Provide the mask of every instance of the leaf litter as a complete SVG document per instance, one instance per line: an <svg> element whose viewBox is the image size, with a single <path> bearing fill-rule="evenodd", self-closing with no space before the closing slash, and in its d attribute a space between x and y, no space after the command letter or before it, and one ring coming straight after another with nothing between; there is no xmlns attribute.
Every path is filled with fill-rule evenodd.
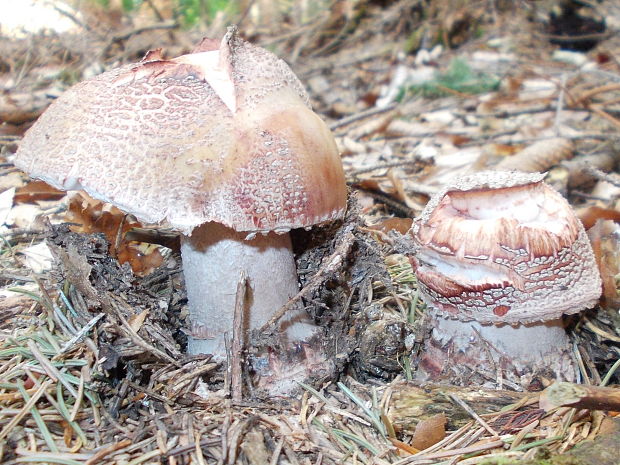
<svg viewBox="0 0 620 465"><path fill-rule="evenodd" d="M590 225L604 219L591 234L606 284L603 306L571 323L582 380L593 385L618 379L620 327L617 314L616 181L612 174L618 157L617 112L619 69L613 60L599 63L601 55L617 52L619 43L605 41L579 65L552 60L552 49L540 36L541 23L529 22L515 12L457 5L449 11L433 2L423 18L423 6L403 0L381 9L376 2L346 1L347 9L313 16L252 15L243 24L246 36L273 46L308 86L316 109L326 118L336 136L352 191L352 210L332 243L320 232L299 232L296 241L304 304L321 325L332 328L330 339L341 378L303 385L299 399L265 399L245 385L241 401L233 401L228 373L206 356L191 357L183 353L186 308L179 256L165 230L149 235L149 241L173 247L139 246L129 239L143 233L141 226L121 213L83 199L68 204L62 195L34 182L25 183L9 162L20 136L19 125L0 136L3 187L0 316L0 459L4 463L128 464L149 463L279 463L472 464L487 460L527 460L536 456L566 452L587 439L598 438L603 447L612 448L619 429L610 412L560 407L546 412L538 408L538 392L521 392L490 372L484 387L420 386L415 381L416 362L427 327L405 243L399 237L432 194L452 176L509 164L549 171L548 179L578 207L587 208ZM73 68L82 76L117 59L130 60L149 32L139 32L140 23L108 40L92 18L84 23L83 42L70 44L70 61L63 43L53 36L45 43L32 39L3 42L10 79L0 80L9 98L0 102L10 125L32 121L58 92L54 74L41 73L45 66ZM399 68L411 77L420 72L437 91L417 95L392 73ZM28 265L27 255L39 255L43 243L53 258L53 269ZM170 55L203 33L174 30ZM451 47L429 53L420 45L436 38ZM466 18L488 32L480 41L473 28L458 28ZM484 82L468 87L451 86L477 76L484 69ZM87 42L105 51L89 63ZM27 64L15 59L25 47L33 59ZM125 265L118 263L123 247L132 247ZM607 14L619 15L612 2L602 2ZM210 33L226 26L223 19L211 25ZM468 366L451 378L467 378ZM66 221L83 234L68 231ZM49 93L32 90L51 85ZM49 222L34 219L44 212Z"/></svg>

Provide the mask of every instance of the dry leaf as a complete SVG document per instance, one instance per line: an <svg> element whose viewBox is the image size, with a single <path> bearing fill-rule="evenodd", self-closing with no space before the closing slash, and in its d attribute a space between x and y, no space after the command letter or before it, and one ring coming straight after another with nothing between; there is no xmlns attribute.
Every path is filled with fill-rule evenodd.
<svg viewBox="0 0 620 465"><path fill-rule="evenodd" d="M576 210L576 214L583 224L586 230L592 228L598 220L609 220L620 223L620 212L614 209L606 208L595 206L589 206Z"/></svg>
<svg viewBox="0 0 620 465"><path fill-rule="evenodd" d="M590 193L593 198L596 198L603 202L608 203L616 202L619 197L620 199L620 187L613 184L607 181L603 180L599 180L594 187Z"/></svg>
<svg viewBox="0 0 620 465"><path fill-rule="evenodd" d="M0 136L22 136L26 129L22 126L18 126L4 122L0 124Z"/></svg>
<svg viewBox="0 0 620 465"><path fill-rule="evenodd" d="M603 171L607 173L612 171L615 165L615 158L609 153L604 152L600 153L593 153L579 156L571 160L566 160L560 165L568 170L568 187L575 189L577 188L590 190L597 180L592 174L585 169L587 167L595 168Z"/></svg>
<svg viewBox="0 0 620 465"><path fill-rule="evenodd" d="M74 225L70 228L75 232L86 233L103 233L110 244L110 255L118 259L120 264L129 263L134 273L141 276L147 275L164 262L158 247L126 240L125 236L131 229L143 226L138 221L132 220L118 208L105 203L77 193L70 200L66 220Z"/></svg>
<svg viewBox="0 0 620 465"><path fill-rule="evenodd" d="M471 137L468 137L463 135L453 134L455 135L449 134L448 133L448 137L450 141L454 146L459 147L471 141Z"/></svg>
<svg viewBox="0 0 620 465"><path fill-rule="evenodd" d="M523 147L519 145L513 145L494 143L496 144L490 144L490 149L494 155L499 156L511 156L520 151Z"/></svg>
<svg viewBox="0 0 620 465"><path fill-rule="evenodd" d="M618 428L618 423L611 418L606 416L602 419L598 434L602 436L602 435L613 434ZM617 416L616 414L611 416Z"/></svg>
<svg viewBox="0 0 620 465"><path fill-rule="evenodd" d="M33 203L40 200L47 201L58 200L62 198L66 195L66 192L56 189L43 181L37 180L33 180L24 186L17 189L15 193L14 200L15 203Z"/></svg>
<svg viewBox="0 0 620 465"><path fill-rule="evenodd" d="M571 140L562 138L551 138L542 140L534 143L513 156L503 160L495 166L495 169L504 171L517 170L525 172L544 172L561 161L572 157L574 150L574 145Z"/></svg>
<svg viewBox="0 0 620 465"><path fill-rule="evenodd" d="M141 276L147 275L163 263L163 257L158 246L151 244L132 242L128 242L122 241L117 254L117 258L120 263L128 262L132 268L133 272Z"/></svg>
<svg viewBox="0 0 620 465"><path fill-rule="evenodd" d="M447 420L445 414L441 413L424 420L421 420L417 425L411 440L411 445L415 448L421 450L427 449L445 438L446 434L446 429L445 431Z"/></svg>
<svg viewBox="0 0 620 465"><path fill-rule="evenodd" d="M395 190L395 197L403 203L410 208L415 208L419 206L415 201L413 201L407 193L402 180L395 172L392 168L387 172L387 176Z"/></svg>
<svg viewBox="0 0 620 465"><path fill-rule="evenodd" d="M12 288L17 290L0 289L0 329L14 329L17 325L16 321L23 317L21 316L27 313L29 307L33 305L33 299L28 295L24 293L19 293L17 289L33 292L39 290L33 286L14 288Z"/></svg>
<svg viewBox="0 0 620 465"><path fill-rule="evenodd" d="M16 189L14 188L10 188L0 193L0 226L6 224L13 205L13 201Z"/></svg>
<svg viewBox="0 0 620 465"><path fill-rule="evenodd" d="M44 272L52 270L53 257L48 245L44 242L40 242L40 243L33 245L19 251L20 254L23 255L23 263L36 274L40 274Z"/></svg>
<svg viewBox="0 0 620 465"><path fill-rule="evenodd" d="M367 227L367 229L379 231L386 234L392 231L396 231L403 235L407 233L411 228L413 221L411 218L398 218L388 218Z"/></svg>
<svg viewBox="0 0 620 465"><path fill-rule="evenodd" d="M398 449L399 455L405 457L416 454L421 451L397 439L393 438L389 438L390 442Z"/></svg>
<svg viewBox="0 0 620 465"><path fill-rule="evenodd" d="M343 137L338 140L339 144L339 149L341 153L341 156L345 156L353 154L365 153L367 152L367 148L366 144L361 143L352 139L349 137Z"/></svg>
<svg viewBox="0 0 620 465"><path fill-rule="evenodd" d="M598 220L594 226L587 231L601 276L603 284L603 304L608 307L617 308L620 303L620 297L617 290L616 277L620 272L620 244L618 240L618 235L620 228L615 222L608 220Z"/></svg>
<svg viewBox="0 0 620 465"><path fill-rule="evenodd" d="M131 317L128 322L131 327L133 331L137 333L141 328L149 312L148 310L145 310L140 313Z"/></svg>
<svg viewBox="0 0 620 465"><path fill-rule="evenodd" d="M8 216L5 221L5 224L13 227L26 229L35 227L37 220L42 213L41 207L33 204L20 204L22 205L17 205L10 209Z"/></svg>
<svg viewBox="0 0 620 465"><path fill-rule="evenodd" d="M369 179L365 179L355 183L354 186L360 189L371 191L375 191L380 192L382 191L379 182L375 180Z"/></svg>
<svg viewBox="0 0 620 465"><path fill-rule="evenodd" d="M5 94L0 94L0 120L11 124L18 125L22 124L26 122L33 121L42 113L45 108L45 106L40 105L32 96L23 94L9 96Z"/></svg>

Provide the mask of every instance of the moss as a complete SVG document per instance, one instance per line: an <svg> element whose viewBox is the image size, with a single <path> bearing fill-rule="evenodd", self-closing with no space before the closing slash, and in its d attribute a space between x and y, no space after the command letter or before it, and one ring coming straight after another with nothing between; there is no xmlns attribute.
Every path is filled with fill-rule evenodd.
<svg viewBox="0 0 620 465"><path fill-rule="evenodd" d="M500 81L497 77L490 74L473 71L466 61L461 59L454 59L451 63L447 71L443 73L438 73L433 80L403 89L398 97L399 101L407 94L420 94L425 97L432 98L436 98L454 94L468 94L470 95L484 93L495 90L499 87Z"/></svg>
<svg viewBox="0 0 620 465"><path fill-rule="evenodd" d="M541 449L537 455L533 460L526 461L503 459L491 459L481 462L481 465L594 465L620 465L620 419L613 419L613 426L609 432L601 435L594 440L590 441L584 441L566 454L551 456L547 449Z"/></svg>

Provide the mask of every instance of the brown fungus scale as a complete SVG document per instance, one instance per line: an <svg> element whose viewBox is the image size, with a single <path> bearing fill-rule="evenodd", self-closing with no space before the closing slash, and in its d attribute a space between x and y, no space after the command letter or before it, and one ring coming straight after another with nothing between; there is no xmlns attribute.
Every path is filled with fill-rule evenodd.
<svg viewBox="0 0 620 465"><path fill-rule="evenodd" d="M165 60L159 50L149 52L142 61L115 69L77 84L60 96L26 134L15 157L15 164L29 174L63 190L84 190L94 197L111 203L145 222L171 226L181 232L183 266L189 304L188 352L211 353L216 360L226 360L226 338L232 335L236 288L242 274L248 278L242 320L248 332L265 324L276 311L298 292L297 274L288 231L343 218L347 194L343 169L333 136L325 124L310 108L305 89L286 63L268 51L240 39L233 26L221 40L204 39L192 53ZM301 306L288 312L277 327L277 340L267 353L258 353L255 372L272 393L286 393L298 386L292 381L306 378L324 360L319 332Z"/></svg>
<svg viewBox="0 0 620 465"><path fill-rule="evenodd" d="M435 328L425 357L426 371L432 378L446 368L440 361L439 351L452 350L461 363L479 366L503 363L509 378L518 379L532 373L535 364L539 370L547 359L552 375L570 379L574 379L574 367L567 357L570 351L560 319L562 315L576 313L596 305L601 293L601 281L590 244L582 225L565 199L543 182L544 174L512 172L483 172L461 178L434 195L410 231L417 251L411 260L415 269L422 297L429 306ZM484 343L496 354L491 361L484 353ZM549 357L554 350L561 358Z"/></svg>

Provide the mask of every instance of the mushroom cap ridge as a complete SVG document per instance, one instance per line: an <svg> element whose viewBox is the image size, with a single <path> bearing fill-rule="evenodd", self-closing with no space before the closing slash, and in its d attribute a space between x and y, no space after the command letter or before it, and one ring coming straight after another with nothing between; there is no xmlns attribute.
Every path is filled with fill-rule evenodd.
<svg viewBox="0 0 620 465"><path fill-rule="evenodd" d="M159 51L149 52L141 62L112 70L73 86L53 103L26 134L15 157L16 166L58 188L66 190L83 189L94 197L111 203L146 222L167 224L187 234L200 224L212 221L221 223L238 231L261 232L305 227L342 217L346 206L346 188L341 161L332 135L322 120L310 109L304 88L286 63L268 51L244 42L231 27L219 45L213 40L205 39L193 53L169 60L163 60Z"/></svg>
<svg viewBox="0 0 620 465"><path fill-rule="evenodd" d="M565 198L541 181L545 175L514 172L483 172L461 178L443 189L432 198L411 230L417 251L411 258L424 300L443 316L464 321L474 320L484 324L513 324L552 320L596 305L601 293L601 280L587 235Z"/></svg>

